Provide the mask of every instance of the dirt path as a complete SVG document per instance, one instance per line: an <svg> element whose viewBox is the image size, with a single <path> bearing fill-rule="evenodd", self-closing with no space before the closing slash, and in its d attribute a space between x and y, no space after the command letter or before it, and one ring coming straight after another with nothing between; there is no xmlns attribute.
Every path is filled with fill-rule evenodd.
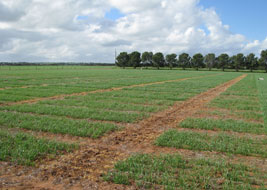
<svg viewBox="0 0 267 190"><path fill-rule="evenodd" d="M172 82L176 82L183 81L191 79L195 79L212 76L220 75L222 74L213 74L211 75L203 76L187 78L177 79L173 80L169 80L157 82L146 83L133 85L127 86L117 87L106 89L101 89L93 91L82 92L78 93L67 94L63 94L50 97L36 98L28 100L24 100L16 102L12 102L4 104L0 104L0 106L8 106L15 105L26 104L35 103L39 101L49 100L62 99L66 97L79 96L84 96L90 94L101 93L105 92L116 91L124 89L137 87L141 87L158 84L162 84Z"/></svg>
<svg viewBox="0 0 267 190"><path fill-rule="evenodd" d="M101 175L107 172L118 160L122 160L136 153L151 153L164 152L162 148L154 146L153 145L154 140L161 134L168 129L175 128L178 123L191 116L201 109L209 102L233 85L243 79L247 75L243 75L239 77L209 90L194 97L182 103L176 104L170 108L162 112L157 113L146 119L136 124L127 127L123 130L112 133L96 140L92 140L82 144L80 149L70 154L60 156L55 160L51 159L43 160L37 168L17 180L18 185L23 185L27 178L25 177L30 175L32 180L30 184L27 183L29 189L42 189L42 187L46 187L46 189L57 189L54 185L63 185L64 189L135 189L135 187L126 187L122 185L117 185L101 181ZM189 152L186 150L179 151L183 153ZM187 79L178 79L182 81ZM173 149L164 149L167 151ZM14 180L17 178L14 175Z"/></svg>

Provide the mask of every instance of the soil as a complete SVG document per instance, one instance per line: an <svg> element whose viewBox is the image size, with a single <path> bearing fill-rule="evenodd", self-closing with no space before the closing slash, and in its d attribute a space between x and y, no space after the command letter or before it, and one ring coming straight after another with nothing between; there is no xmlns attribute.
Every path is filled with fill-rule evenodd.
<svg viewBox="0 0 267 190"><path fill-rule="evenodd" d="M138 189L134 185L130 186L118 185L103 181L102 175L112 168L117 161L123 160L136 153L151 153L155 154L166 153L178 153L187 158L218 157L225 157L229 159L224 153L199 151L193 151L181 149L165 148L158 147L153 145L154 140L165 131L176 127L178 123L189 117L193 116L197 112L205 108L205 105L233 85L243 79L246 75L241 76L198 95L186 101L178 103L166 110L155 114L139 123L127 125L123 130L117 131L95 140L89 139L82 139L79 150L54 158L47 158L39 161L36 167L24 167L4 162L0 163L0 189L39 189L45 190L68 189L101 189L99 190L114 189L120 190L129 189ZM267 160L262 158L246 157L238 155L233 158L233 161L241 160L249 164L253 164L266 171L267 166L263 168ZM112 89L90 92L85 92L85 94L129 88L129 87L114 88ZM158 83L150 83L144 85L160 84ZM30 102L35 102L40 100L35 99ZM130 87L142 86L140 85L134 85ZM49 98L60 98L58 96ZM178 81L188 79L179 79Z"/></svg>

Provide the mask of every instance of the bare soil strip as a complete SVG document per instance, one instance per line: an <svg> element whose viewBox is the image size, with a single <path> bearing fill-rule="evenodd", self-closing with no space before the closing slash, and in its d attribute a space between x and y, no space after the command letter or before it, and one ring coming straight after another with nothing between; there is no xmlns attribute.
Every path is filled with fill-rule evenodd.
<svg viewBox="0 0 267 190"><path fill-rule="evenodd" d="M105 182L101 179L101 175L109 170L118 160L122 160L136 153L159 153L161 152L172 153L174 149L167 148L165 149L153 145L154 140L161 134L168 129L175 128L178 123L191 116L204 107L206 103L212 100L233 85L243 79L247 75L243 75L239 77L209 90L194 97L182 103L176 104L167 110L154 114L149 118L142 121L136 124L132 124L121 131L115 132L105 136L97 140L88 140L88 143L82 144L80 149L70 154L59 156L56 160L47 158L46 160L42 160L37 168L33 168L33 171L27 172L21 177L17 178L13 173L12 181L14 182L10 187L27 185L31 189L41 189L42 187L46 187L46 189L57 189L54 185L61 185L66 189L123 189L137 189L133 187L118 185ZM183 155L190 155L195 154L193 151L183 150L178 151ZM28 181L30 175L31 177L31 183Z"/></svg>
<svg viewBox="0 0 267 190"><path fill-rule="evenodd" d="M63 94L50 97L38 98L27 100L20 101L16 102L12 102L4 104L0 104L0 106L6 106L15 105L26 104L35 103L39 101L47 100L62 99L66 97L79 96L84 96L90 94L101 93L105 92L116 91L129 88L140 87L152 85L158 84L162 84L170 82L174 82L183 81L191 79L195 79L200 78L212 76L220 75L222 74L214 74L212 75L202 76L196 77L186 78L171 80L162 81L158 82L146 83L133 85L127 86L117 87L106 89L101 89L93 91L82 92L78 93L67 94Z"/></svg>

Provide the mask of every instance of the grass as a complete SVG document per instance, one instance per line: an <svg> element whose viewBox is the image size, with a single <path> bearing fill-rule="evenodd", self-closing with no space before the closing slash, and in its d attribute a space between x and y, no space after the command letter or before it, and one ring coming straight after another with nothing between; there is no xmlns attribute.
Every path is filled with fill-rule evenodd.
<svg viewBox="0 0 267 190"><path fill-rule="evenodd" d="M66 67L68 69L53 69L51 68L45 69L45 67L39 70L28 69L24 67L25 69L0 70L0 88L14 87L13 88L0 91L0 97L3 97L13 95L14 97L7 99L1 99L1 103L16 101L20 101L23 96L23 100L31 99L37 97L46 97L61 94L68 94L93 90L132 85L136 84L147 83L177 79L181 78L205 75L206 72L185 72L181 71L177 72L169 71L161 71L161 74L154 70L134 70L110 69L104 69L100 67L92 69L84 67L80 67L75 69L70 69ZM15 88L23 86L30 86L30 88ZM43 84L47 84L44 87Z"/></svg>
<svg viewBox="0 0 267 190"><path fill-rule="evenodd" d="M105 180L110 181L114 183L128 185L133 184L137 185L139 189L165 189L167 190L182 189L186 190L191 189L220 189L231 190L255 189L255 186L261 187L258 189L264 189L264 180L267 176L262 172L253 168L240 164L231 164L223 160L192 159L188 160L183 158L179 155L164 155L156 156L145 154L139 154L131 157L124 161L121 161L116 164L114 169L108 172L104 177Z"/></svg>
<svg viewBox="0 0 267 190"><path fill-rule="evenodd" d="M75 136L97 138L107 133L118 129L117 125L112 124L95 122L90 122L82 120L74 120L66 118L60 118L48 116L39 116L35 115L18 113L8 112L0 112L0 125L5 126L11 128L19 128L31 130L63 134L69 134Z"/></svg>
<svg viewBox="0 0 267 190"><path fill-rule="evenodd" d="M130 122L135 122L136 120L144 118L148 114L144 113L135 113L119 112L110 110L98 109L91 109L84 107L59 106L49 105L41 105L35 104L27 105L29 104L26 104L22 105L17 105L4 107L0 107L0 110L15 111L17 112L28 113L42 114L56 116L65 116L77 119L89 119L110 121L123 122L125 123Z"/></svg>
<svg viewBox="0 0 267 190"><path fill-rule="evenodd" d="M205 151L213 151L229 153L236 154L241 154L247 156L254 156L267 157L267 138L263 139L254 139L246 137L239 137L232 135L228 135L223 133L217 134L213 136L206 134L202 134L194 132L180 132L176 130L169 130L163 134L156 140L155 144L159 146L168 147L173 147L179 149L185 149Z"/></svg>
<svg viewBox="0 0 267 190"><path fill-rule="evenodd" d="M248 75L248 76L236 84L231 87L225 92L215 99L210 103L210 106L220 108L222 108L234 111L250 111L254 112L261 111L261 106L258 99L258 90L256 84L255 75Z"/></svg>
<svg viewBox="0 0 267 190"><path fill-rule="evenodd" d="M241 74L229 74L208 76L212 74L207 75L203 78L194 78L186 81L168 82L168 85L164 84L156 84L147 86L130 88L117 91L106 92L94 94L89 94L85 96L79 96L71 97L61 100L53 100L41 101L40 103L8 106L4 106L0 107L0 110L5 111L14 111L24 113L31 113L45 115L58 116L62 117L63 116L78 119L90 119L102 121L111 121L127 123L132 123L145 118L149 116L149 113L157 112L171 105L176 101L182 101L187 99L210 88L214 87L235 77ZM193 72L189 72L188 76L184 76L183 73L178 73L177 78L186 78L197 75ZM149 103L149 105L136 105L137 102L142 103ZM204 75L204 74L200 72L197 77Z"/></svg>
<svg viewBox="0 0 267 190"><path fill-rule="evenodd" d="M70 106L81 107L85 107L93 109L103 109L103 108L112 110L117 111L130 111L149 112L156 112L160 110L162 109L158 106L151 106L153 105L147 106L139 105L128 103L129 104L124 104L119 101L120 100L115 101L111 101L107 99L107 101L103 100L99 101L83 101L77 100L66 99L62 100L53 100L41 101L40 104L54 105L61 106Z"/></svg>
<svg viewBox="0 0 267 190"><path fill-rule="evenodd" d="M76 146L77 145L72 145L61 143L36 138L32 136L22 133L11 134L5 131L0 130L0 160L3 161L8 161L15 162L19 164L24 165L34 166L36 160L48 155L49 154L55 155L73 150Z"/></svg>
<svg viewBox="0 0 267 190"><path fill-rule="evenodd" d="M264 81L258 80L257 81L257 86L259 90L257 91L259 91L259 95L258 95L260 100L261 106L262 104L261 110L264 114L264 121L266 129L267 127L267 87L266 89L267 83L267 79L266 76ZM260 74L256 75L257 78L263 77L263 75L258 75Z"/></svg>
<svg viewBox="0 0 267 190"><path fill-rule="evenodd" d="M260 111L257 112L253 111L238 111L228 110L224 110L214 109L216 110L207 111L206 113L213 116L217 116L221 117L226 118L230 115L231 116L233 116L239 119L250 120L256 121L259 122L263 122L263 113ZM203 112L202 110L201 112Z"/></svg>
<svg viewBox="0 0 267 190"><path fill-rule="evenodd" d="M199 129L210 130L219 130L226 131L243 132L259 134L267 134L267 128L265 128L263 124L254 123L250 123L238 120L228 119L224 120L220 119L216 119L198 118L188 118L178 125L183 128Z"/></svg>

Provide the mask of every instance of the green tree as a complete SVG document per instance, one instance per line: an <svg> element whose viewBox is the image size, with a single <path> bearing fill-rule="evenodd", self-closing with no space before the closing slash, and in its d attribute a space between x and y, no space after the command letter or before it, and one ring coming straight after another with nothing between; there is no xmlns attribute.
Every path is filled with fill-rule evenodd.
<svg viewBox="0 0 267 190"><path fill-rule="evenodd" d="M141 54L139 52L135 51L131 53L129 57L130 57L130 58L129 62L130 66L134 67L136 70L136 67L140 67L141 59Z"/></svg>
<svg viewBox="0 0 267 190"><path fill-rule="evenodd" d="M218 58L218 65L220 69L221 67L224 72L225 68L226 67L227 67L229 63L229 58L228 54L221 54Z"/></svg>
<svg viewBox="0 0 267 190"><path fill-rule="evenodd" d="M257 65L258 60L254 53L250 53L250 54L246 56L246 62L245 60L246 64L246 67L250 69L251 73L253 70Z"/></svg>
<svg viewBox="0 0 267 190"><path fill-rule="evenodd" d="M170 69L171 69L176 65L177 61L177 55L173 53L174 54L170 54L166 55L166 62Z"/></svg>
<svg viewBox="0 0 267 190"><path fill-rule="evenodd" d="M266 50L262 50L261 55L260 61L261 65L265 67L265 71L267 72L267 48Z"/></svg>
<svg viewBox="0 0 267 190"><path fill-rule="evenodd" d="M116 64L117 66L125 68L128 64L129 60L129 56L127 52L121 52L116 58Z"/></svg>
<svg viewBox="0 0 267 190"><path fill-rule="evenodd" d="M245 58L243 54L241 53L237 54L234 58L234 63L235 69L238 73L240 66L242 66L244 64L245 60Z"/></svg>
<svg viewBox="0 0 267 190"><path fill-rule="evenodd" d="M147 67L150 66L152 66L152 61L153 53L151 52L144 52L142 55L142 64Z"/></svg>
<svg viewBox="0 0 267 190"><path fill-rule="evenodd" d="M204 65L204 58L202 54L198 53L194 55L192 59L192 63L193 65L196 69L197 70L200 68L198 67L203 67Z"/></svg>
<svg viewBox="0 0 267 190"><path fill-rule="evenodd" d="M204 61L206 65L207 69L208 67L210 71L212 67L214 67L216 59L216 57L214 53L210 53L205 56Z"/></svg>
<svg viewBox="0 0 267 190"><path fill-rule="evenodd" d="M234 56L229 57L228 66L228 68L233 69L235 68L234 64L235 60L234 62L236 55L232 55Z"/></svg>
<svg viewBox="0 0 267 190"><path fill-rule="evenodd" d="M154 54L152 58L154 68L155 67L157 67L158 70L160 67L164 67L165 59L164 61L164 56L161 52L157 52L159 53Z"/></svg>
<svg viewBox="0 0 267 190"><path fill-rule="evenodd" d="M184 71L185 69L185 68L189 66L191 58L189 55L190 54L184 53L183 53L179 55L178 63L183 69Z"/></svg>

